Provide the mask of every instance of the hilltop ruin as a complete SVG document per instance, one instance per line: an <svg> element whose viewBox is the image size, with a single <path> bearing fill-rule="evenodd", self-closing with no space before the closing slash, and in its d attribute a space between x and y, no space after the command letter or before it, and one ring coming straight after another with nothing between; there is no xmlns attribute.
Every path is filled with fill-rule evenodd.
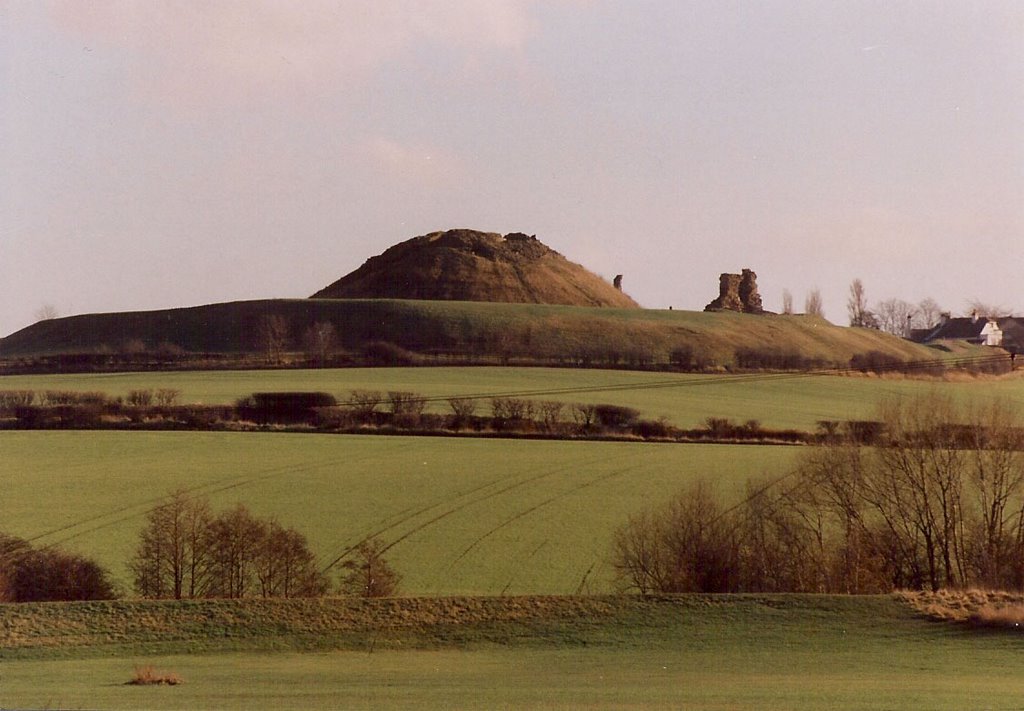
<svg viewBox="0 0 1024 711"><path fill-rule="evenodd" d="M759 314L764 312L762 301L757 289L756 278L756 273L749 269L743 269L741 274L722 273L720 277L719 296L705 307L705 311L720 311L727 310L745 313Z"/></svg>

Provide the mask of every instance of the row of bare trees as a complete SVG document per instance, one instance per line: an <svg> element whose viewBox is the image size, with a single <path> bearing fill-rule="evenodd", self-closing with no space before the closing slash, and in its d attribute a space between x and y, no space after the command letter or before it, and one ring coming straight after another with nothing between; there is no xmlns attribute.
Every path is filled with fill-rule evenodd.
<svg viewBox="0 0 1024 711"><path fill-rule="evenodd" d="M895 298L886 299L869 308L865 288L859 277L850 284L847 306L850 326L858 327L873 328L902 337L909 337L911 329L930 328L937 325L942 314L941 308L935 300L929 297L915 303ZM973 300L968 303L967 314L993 318L1011 315L1009 308Z"/></svg>
<svg viewBox="0 0 1024 711"><path fill-rule="evenodd" d="M615 535L614 562L626 586L642 593L697 591L881 592L899 588L926 589L973 586L1024 589L1024 429L1011 407L1000 403L974 408L960 407L946 397L931 395L904 401L890 401L879 408L885 431L883 442L867 447L855 437L839 431L827 444L810 449L795 470L777 480L750 484L744 501L728 509L705 481L693 486L665 506L633 516Z"/></svg>
<svg viewBox="0 0 1024 711"><path fill-rule="evenodd" d="M255 597L306 597L323 595L329 587L326 579L317 568L315 558L301 534L271 519L259 519L242 505L215 515L206 500L179 490L169 496L167 501L151 510L130 565L136 592L144 597L173 599L215 597L230 598Z"/></svg>
<svg viewBox="0 0 1024 711"><path fill-rule="evenodd" d="M295 529L284 527L277 520L255 517L243 504L215 514L206 499L178 490L169 495L165 502L150 511L129 567L132 573L135 592L143 597L173 599L262 597L267 598L317 597L326 594L332 586L325 571L320 570L305 537ZM344 572L339 585L341 593L374 597L393 595L400 578L383 557L384 546L376 540L368 540L355 547L340 565Z"/></svg>

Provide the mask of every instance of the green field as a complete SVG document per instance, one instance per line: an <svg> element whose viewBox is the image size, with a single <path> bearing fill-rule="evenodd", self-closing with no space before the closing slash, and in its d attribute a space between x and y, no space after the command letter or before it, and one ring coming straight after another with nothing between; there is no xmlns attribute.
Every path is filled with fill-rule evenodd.
<svg viewBox="0 0 1024 711"><path fill-rule="evenodd" d="M183 486L209 496L216 509L242 502L259 515L273 516L305 533L325 566L365 536L376 535L395 545L388 555L404 577L402 591L411 594L565 593L610 590L611 572L606 561L611 533L632 513L666 498L699 475L718 482L724 494L739 493L748 477L786 471L799 449L790 447L698 445L250 433L73 432L0 432L4 486L0 515L5 532L44 544L58 544L97 558L127 583L125 568L146 511L171 489Z"/></svg>
<svg viewBox="0 0 1024 711"><path fill-rule="evenodd" d="M482 708L908 709L1019 709L1024 691L1024 638L1014 634L979 633L922 619L891 597L739 596L717 597L688 596L658 601L626 600L610 615L470 630L428 643L414 635L398 635L376 648L368 638L328 652L242 651L203 654L94 651L80 658L64 649L59 660L5 660L0 671L0 707L133 709ZM185 683L175 687L133 687L123 685L141 663L179 674Z"/></svg>
<svg viewBox="0 0 1024 711"><path fill-rule="evenodd" d="M430 368L379 368L304 370L211 371L18 376L0 376L0 390L62 390L101 391L113 396L124 396L134 388L172 388L180 390L182 403L227 404L256 391L326 391L343 400L355 389L411 391L439 399L429 405L436 412L450 411L443 399L449 396L482 395L481 414L489 412L487 396L528 392L530 398L593 403L605 402L638 408L648 418L664 417L679 427L698 427L709 417L726 417L741 423L754 418L766 427L814 430L817 420L869 419L880 397L919 393L937 389L963 399L1004 397L1024 409L1024 376L947 382L890 378L829 376L797 374L720 376L575 369L483 367L438 367Z"/></svg>

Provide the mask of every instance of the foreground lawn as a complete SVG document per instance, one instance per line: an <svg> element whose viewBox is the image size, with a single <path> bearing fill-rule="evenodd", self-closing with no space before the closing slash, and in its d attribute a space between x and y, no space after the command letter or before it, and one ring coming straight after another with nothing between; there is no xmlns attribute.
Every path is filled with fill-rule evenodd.
<svg viewBox="0 0 1024 711"><path fill-rule="evenodd" d="M180 389L182 403L229 404L256 391L327 391L343 401L353 389L410 391L439 399L429 405L434 412L451 412L444 399L451 396L484 396L478 411L489 414L489 396L524 393L526 397L567 402L612 403L636 408L649 418L664 417L680 427L698 427L709 417L725 417L741 423L754 418L767 427L814 430L817 420L870 419L878 400L887 396L915 394L937 389L963 399L1005 397L1024 409L1024 377L956 382L938 382L892 378L827 376L799 374L697 375L573 369L480 367L426 367L418 368L371 368L310 370L209 371L16 376L0 376L0 390L60 390L101 391L113 396L125 396L132 389Z"/></svg>
<svg viewBox="0 0 1024 711"><path fill-rule="evenodd" d="M800 447L697 445L263 433L37 431L0 433L3 494L0 498L0 530L40 545L58 544L99 560L128 591L131 581L126 567L149 509L178 486L208 497L216 510L241 502L259 516L273 516L306 535L325 569L366 536L378 536L392 547L387 556L403 577L402 594L562 594L613 590L613 571L608 561L612 533L631 515L654 502L664 501L696 477L708 477L726 495L740 497L748 478L788 471Z"/></svg>
<svg viewBox="0 0 1024 711"><path fill-rule="evenodd" d="M983 634L924 620L890 597L851 598L802 596L692 597L625 603L613 616L505 627L476 638L474 630L428 643L399 636L375 648L365 639L361 646L306 653L258 651L195 654L97 651L103 657L83 658L64 653L62 660L4 660L0 685L0 707L67 708L231 709L254 708L503 708L896 709L1019 709L1024 687L1024 639L1017 635ZM185 683L175 687L132 687L123 685L141 663L179 674Z"/></svg>

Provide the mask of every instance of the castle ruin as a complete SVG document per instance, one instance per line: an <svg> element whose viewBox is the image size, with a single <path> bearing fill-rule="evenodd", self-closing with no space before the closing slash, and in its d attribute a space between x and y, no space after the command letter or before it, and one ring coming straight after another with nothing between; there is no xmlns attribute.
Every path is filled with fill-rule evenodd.
<svg viewBox="0 0 1024 711"><path fill-rule="evenodd" d="M724 273L720 275L719 296L705 307L704 311L717 311L726 310L756 314L763 313L762 301L757 289L756 278L756 273L749 269L743 269L741 274Z"/></svg>

